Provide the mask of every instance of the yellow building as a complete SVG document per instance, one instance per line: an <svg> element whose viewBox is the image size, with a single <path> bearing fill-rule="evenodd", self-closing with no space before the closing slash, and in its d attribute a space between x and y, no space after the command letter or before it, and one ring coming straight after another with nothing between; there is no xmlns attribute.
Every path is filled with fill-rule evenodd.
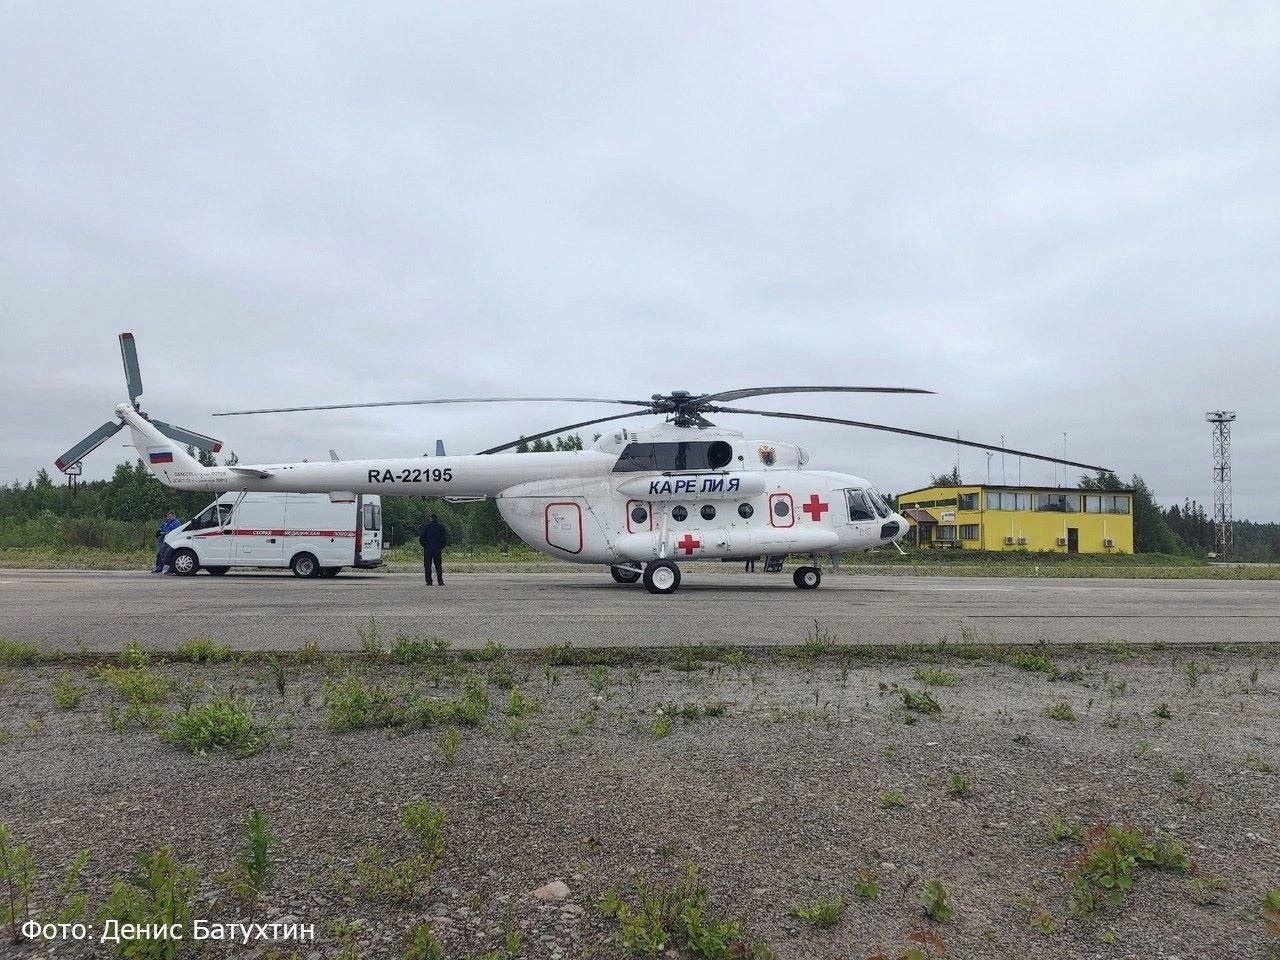
<svg viewBox="0 0 1280 960"><path fill-rule="evenodd" d="M955 486L934 486L898 495L899 510L911 523L910 539L921 548L953 548L994 551L1046 551L1064 553L1133 553L1133 490L1100 491L1065 488L966 484Z"/></svg>

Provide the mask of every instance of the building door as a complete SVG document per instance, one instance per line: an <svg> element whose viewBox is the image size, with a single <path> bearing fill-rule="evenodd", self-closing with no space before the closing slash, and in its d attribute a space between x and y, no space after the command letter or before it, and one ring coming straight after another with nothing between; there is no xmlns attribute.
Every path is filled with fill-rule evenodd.
<svg viewBox="0 0 1280 960"><path fill-rule="evenodd" d="M1078 528L1067 528L1067 552L1070 554L1077 554L1079 551L1078 534Z"/></svg>

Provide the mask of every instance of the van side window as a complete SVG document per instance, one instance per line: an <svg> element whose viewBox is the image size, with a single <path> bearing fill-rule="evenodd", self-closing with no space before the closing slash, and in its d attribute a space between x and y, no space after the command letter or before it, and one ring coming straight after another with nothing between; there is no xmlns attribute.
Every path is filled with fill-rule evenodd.
<svg viewBox="0 0 1280 960"><path fill-rule="evenodd" d="M363 507L363 526L365 530L377 530L381 529L381 512L380 505L366 503Z"/></svg>

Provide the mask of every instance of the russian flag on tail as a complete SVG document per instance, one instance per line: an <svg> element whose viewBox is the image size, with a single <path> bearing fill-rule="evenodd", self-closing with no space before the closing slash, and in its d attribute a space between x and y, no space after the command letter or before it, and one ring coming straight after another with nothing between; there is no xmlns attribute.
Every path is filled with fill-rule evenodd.
<svg viewBox="0 0 1280 960"><path fill-rule="evenodd" d="M173 455L171 451L167 449L148 449L149 461L151 465L165 464L169 464L173 462Z"/></svg>

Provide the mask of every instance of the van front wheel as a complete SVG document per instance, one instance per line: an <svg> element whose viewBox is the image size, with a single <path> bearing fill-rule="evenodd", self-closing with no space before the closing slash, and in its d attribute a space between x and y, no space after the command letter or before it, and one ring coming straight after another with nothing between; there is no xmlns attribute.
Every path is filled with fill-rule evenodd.
<svg viewBox="0 0 1280 960"><path fill-rule="evenodd" d="M182 576L192 576L199 571L200 565L197 555L189 549L181 549L174 552L169 561L171 568L175 574Z"/></svg>
<svg viewBox="0 0 1280 960"><path fill-rule="evenodd" d="M295 576L302 578L313 578L319 575L320 568L317 560L311 553L300 553L293 558L290 565L291 569Z"/></svg>

